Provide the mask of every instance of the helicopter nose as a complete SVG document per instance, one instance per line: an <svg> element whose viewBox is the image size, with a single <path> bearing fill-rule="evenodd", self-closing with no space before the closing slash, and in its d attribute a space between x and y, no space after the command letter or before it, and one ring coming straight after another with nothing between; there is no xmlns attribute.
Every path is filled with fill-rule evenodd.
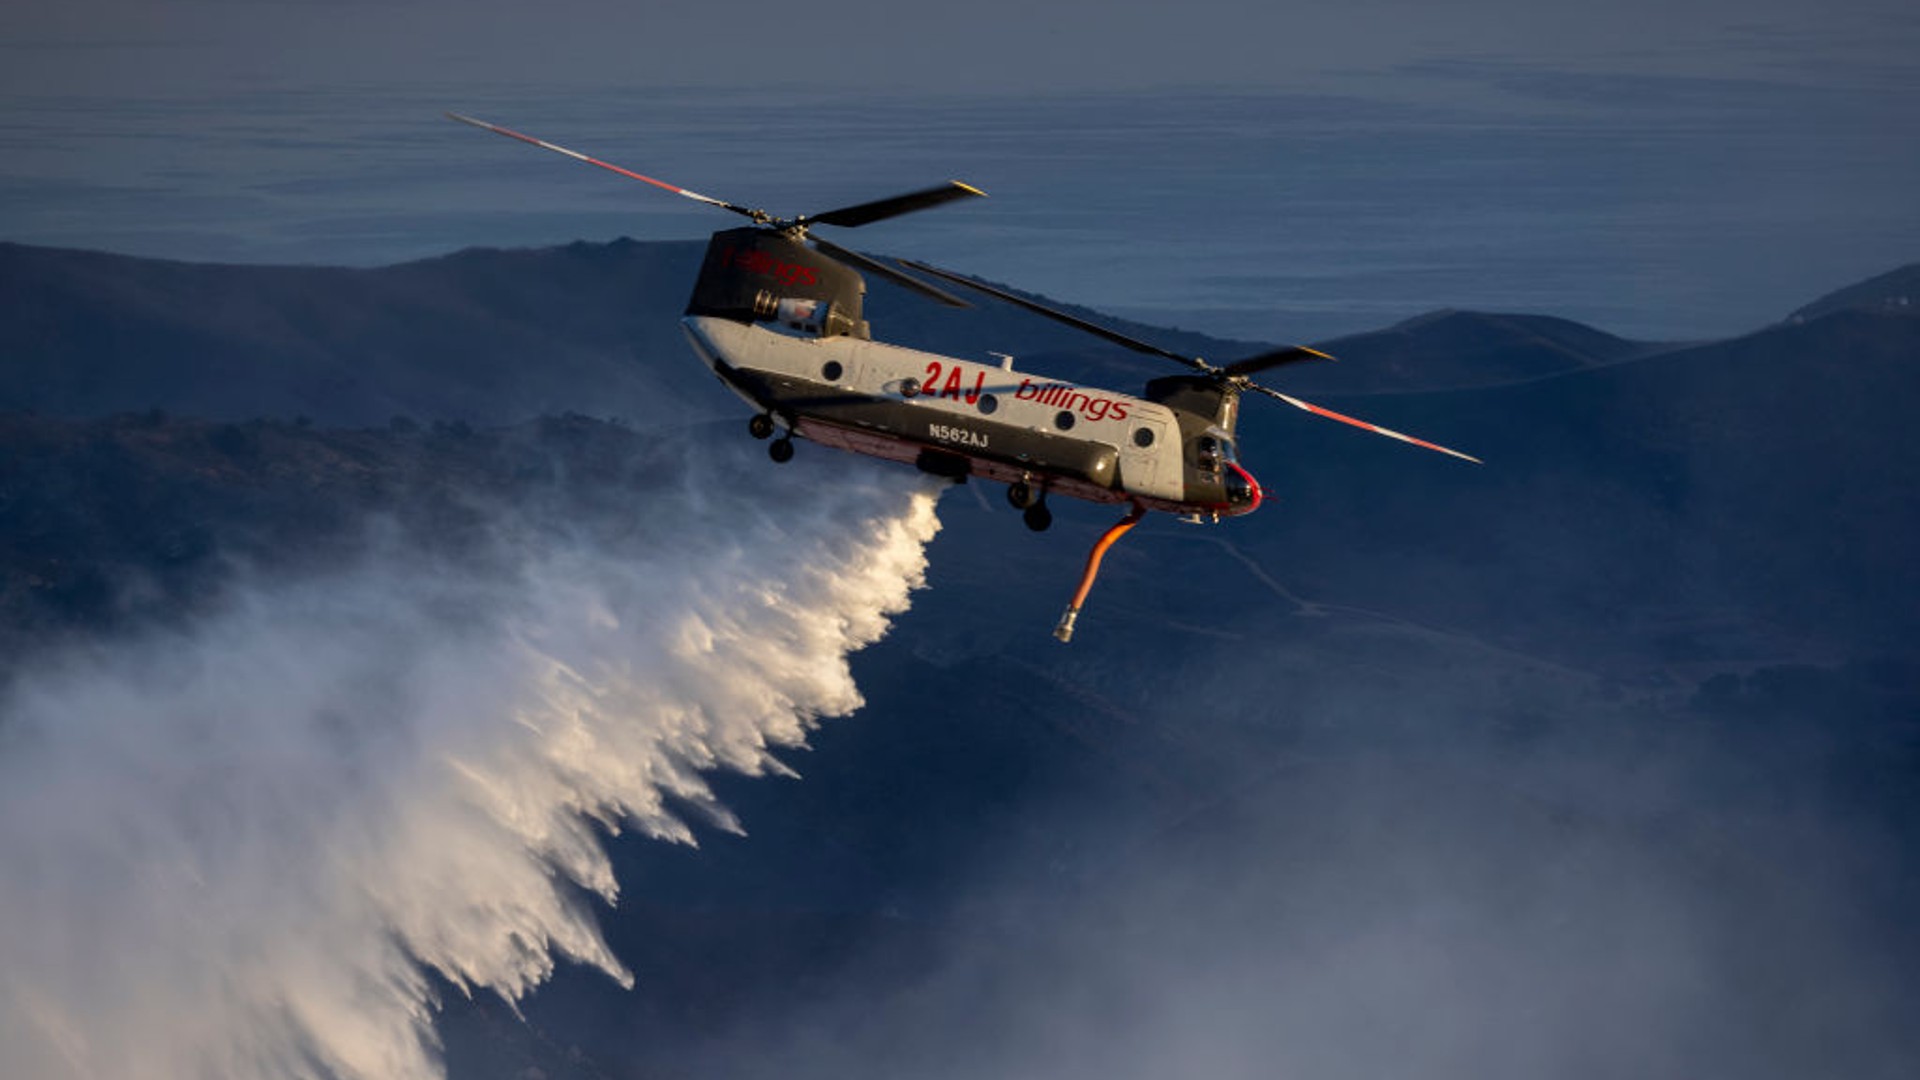
<svg viewBox="0 0 1920 1080"><path fill-rule="evenodd" d="M1231 514L1236 515L1251 513L1259 507L1264 498L1262 488L1252 475L1236 462L1227 462L1227 472L1223 478Z"/></svg>

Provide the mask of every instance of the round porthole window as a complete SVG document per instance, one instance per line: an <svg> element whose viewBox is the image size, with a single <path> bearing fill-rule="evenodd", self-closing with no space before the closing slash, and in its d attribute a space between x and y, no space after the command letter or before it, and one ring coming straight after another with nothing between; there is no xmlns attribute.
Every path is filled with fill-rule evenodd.
<svg viewBox="0 0 1920 1080"><path fill-rule="evenodd" d="M997 409L998 405L997 398L991 394L983 394L976 405L982 415L992 415Z"/></svg>
<svg viewBox="0 0 1920 1080"><path fill-rule="evenodd" d="M827 361L822 368L822 375L828 382L837 382L844 373L843 365L837 361Z"/></svg>
<svg viewBox="0 0 1920 1080"><path fill-rule="evenodd" d="M1155 442L1155 434L1151 428L1142 426L1136 429L1133 434L1133 440L1136 446L1143 448L1149 447Z"/></svg>
<svg viewBox="0 0 1920 1080"><path fill-rule="evenodd" d="M1057 413L1054 421L1057 428L1063 431L1070 430L1076 422L1076 416L1072 410L1062 410Z"/></svg>

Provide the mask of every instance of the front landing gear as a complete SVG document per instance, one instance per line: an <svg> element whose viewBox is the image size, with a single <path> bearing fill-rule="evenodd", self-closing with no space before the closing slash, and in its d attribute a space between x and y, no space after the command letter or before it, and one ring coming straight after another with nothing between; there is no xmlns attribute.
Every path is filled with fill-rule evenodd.
<svg viewBox="0 0 1920 1080"><path fill-rule="evenodd" d="M1052 523L1053 515L1044 501L1037 501L1023 510L1023 521L1030 530L1036 532L1046 531Z"/></svg>
<svg viewBox="0 0 1920 1080"><path fill-rule="evenodd" d="M777 463L786 463L793 458L795 450L792 440L787 436L783 436L769 443L768 450L770 458Z"/></svg>
<svg viewBox="0 0 1920 1080"><path fill-rule="evenodd" d="M748 429L751 436L758 440L765 440L773 434L776 426L770 414L756 414L749 420Z"/></svg>
<svg viewBox="0 0 1920 1080"><path fill-rule="evenodd" d="M1144 506L1135 504L1126 517L1106 531L1096 543L1089 555L1080 584L1054 631L1054 636L1063 643L1071 640L1079 613L1092 587L1106 551L1123 535L1137 525L1147 512Z"/></svg>

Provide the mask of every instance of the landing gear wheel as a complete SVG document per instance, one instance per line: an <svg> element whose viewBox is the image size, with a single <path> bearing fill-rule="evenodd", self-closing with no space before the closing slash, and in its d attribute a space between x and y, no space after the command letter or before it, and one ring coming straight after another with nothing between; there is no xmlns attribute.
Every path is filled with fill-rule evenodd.
<svg viewBox="0 0 1920 1080"><path fill-rule="evenodd" d="M770 443L768 447L768 452L771 459L777 463L784 463L791 460L795 452L791 437L782 437Z"/></svg>
<svg viewBox="0 0 1920 1080"><path fill-rule="evenodd" d="M1013 508L1025 511L1039 504L1043 494L1024 479L1010 484L1007 490L1007 500Z"/></svg>
<svg viewBox="0 0 1920 1080"><path fill-rule="evenodd" d="M749 420L748 429L753 438L763 440L771 436L776 428L771 416L767 414L756 414Z"/></svg>
<svg viewBox="0 0 1920 1080"><path fill-rule="evenodd" d="M1052 523L1053 515L1045 503L1041 500L1026 508L1023 514L1023 519L1027 527L1034 532L1041 532L1047 530Z"/></svg>

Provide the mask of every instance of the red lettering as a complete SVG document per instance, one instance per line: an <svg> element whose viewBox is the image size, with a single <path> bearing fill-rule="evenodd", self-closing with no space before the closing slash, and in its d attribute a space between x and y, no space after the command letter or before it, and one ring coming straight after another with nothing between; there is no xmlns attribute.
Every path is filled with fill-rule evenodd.
<svg viewBox="0 0 1920 1080"><path fill-rule="evenodd" d="M1016 399L1025 400L1037 398L1039 394L1038 389L1034 387L1030 380L1024 379L1016 391Z"/></svg>
<svg viewBox="0 0 1920 1080"><path fill-rule="evenodd" d="M751 249L742 251L729 246L717 250L715 257L720 268L736 268L744 272L772 276L787 286L806 287L820 284L817 268L799 264L790 264L779 261L765 251Z"/></svg>
<svg viewBox="0 0 1920 1080"><path fill-rule="evenodd" d="M984 371L977 374L975 386L967 393L966 400L969 405L974 405L978 403L983 389L984 381Z"/></svg>
<svg viewBox="0 0 1920 1080"><path fill-rule="evenodd" d="M950 372L945 385L942 390L942 395L957 401L962 398L962 386L963 374L960 368L954 367Z"/></svg>
<svg viewBox="0 0 1920 1080"><path fill-rule="evenodd" d="M938 393L937 389L943 368L942 364L937 361L930 361L927 366L923 385L929 393Z"/></svg>

